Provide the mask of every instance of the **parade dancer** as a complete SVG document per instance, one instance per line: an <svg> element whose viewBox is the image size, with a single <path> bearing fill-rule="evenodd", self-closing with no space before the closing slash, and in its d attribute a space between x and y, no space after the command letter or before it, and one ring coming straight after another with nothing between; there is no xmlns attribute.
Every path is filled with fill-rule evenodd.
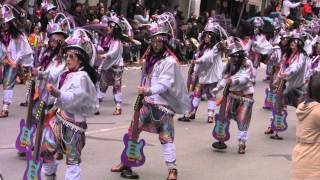
<svg viewBox="0 0 320 180"><path fill-rule="evenodd" d="M224 73L224 77L213 91L214 94L216 94L224 87L228 84L230 85L229 92L227 96L226 104L224 114L219 116L229 122L231 118L237 122L238 128L238 135L239 145L238 154L245 154L246 142L248 139L248 130L251 119L252 109L254 101L253 98L254 89L253 82L253 66L251 61L247 58L240 39L232 38L229 42L229 51L230 60L227 65ZM223 140L213 143L212 146L217 149L224 149L228 147ZM229 131L229 125L225 131Z"/></svg>
<svg viewBox="0 0 320 180"><path fill-rule="evenodd" d="M279 131L285 131L287 128L287 124L286 119L287 113L286 106L289 105L295 107L303 100L304 94L305 77L307 56L303 48L304 47L304 43L301 39L298 34L294 34L289 41L289 46L283 56L279 72L277 76L274 85L279 89L281 82L285 82L285 85L282 90L280 98L276 98L274 105L271 121L271 124L268 129L266 134L272 134L276 131L275 135L270 138L280 140L283 138L277 135ZM279 116L281 121L282 121L278 130L278 127L271 128L275 120L276 116Z"/></svg>
<svg viewBox="0 0 320 180"><path fill-rule="evenodd" d="M21 66L29 68L33 67L33 52L27 40L27 38L16 26L14 22L15 17L13 16L12 11L8 6L5 5L1 7L2 17L1 41L0 46L1 56L0 58L3 62L4 66L3 89L3 105L2 110L0 113L0 118L8 117L9 113L9 107L12 102L13 94L13 87L14 87L17 74L17 70L18 66Z"/></svg>
<svg viewBox="0 0 320 180"><path fill-rule="evenodd" d="M45 17L40 19L42 20L41 23L42 27L41 29L42 35L45 39L45 43L46 45L49 39L45 37L47 37L47 30L49 23L54 23L54 18L56 17L57 11L57 7L55 6L47 0L44 0L41 4L41 10L42 16L44 16Z"/></svg>
<svg viewBox="0 0 320 180"><path fill-rule="evenodd" d="M42 46L44 38L41 38L40 31L40 24L39 24L34 27L34 33L32 33L29 37L29 43L33 50L34 54L33 68L34 67L39 69L33 69L33 75L37 75L38 70L43 71L44 71L48 68L49 64L54 57L55 56L60 52L60 57L62 57L61 45L56 42L64 42L65 38L63 34L59 32L50 34L52 33L49 32L53 32L53 30L48 28L48 33L49 39L51 38L49 45L43 47ZM27 103L29 96L29 94L27 93L25 102L20 103L20 106L26 106L29 104ZM53 73L50 75L57 74L56 80L59 76L59 69L61 71L64 69L65 63L62 68L58 68L58 70L57 68L58 72ZM57 66L62 63L56 63ZM53 24L57 25L54 22ZM41 50L43 48L42 52ZM52 35L55 34L57 35Z"/></svg>
<svg viewBox="0 0 320 180"><path fill-rule="evenodd" d="M66 180L80 180L80 174L81 152L85 144L85 132L87 128L86 119L91 116L96 112L98 105L98 100L96 97L96 90L94 85L97 79L95 71L90 65L90 61L89 54L86 53L88 43L82 41L69 39L66 49L66 64L68 69L60 76L59 81L56 87L51 84L47 84L47 91L53 96L57 98L55 104L58 108L53 122L49 123L49 127L46 127L44 131L44 137L41 148L41 155L44 161L43 167L43 171L47 179L53 180L56 179L56 175L58 163L55 160L54 155L56 152L65 153L67 167L65 177Z"/></svg>
<svg viewBox="0 0 320 180"><path fill-rule="evenodd" d="M98 96L100 102L101 102L109 86L113 86L114 101L116 105L115 112L114 110L113 115L121 115L122 111L121 105L122 103L122 94L121 90L122 82L122 76L124 67L123 56L122 58L123 48L123 44L121 39L122 37L121 20L116 16L114 15L110 17L106 17L101 21L108 24L107 30L107 35L102 39L101 46L104 52L100 57L102 60L101 64L98 68L98 72L100 72L100 80L98 88L98 92L97 96ZM99 112L95 113L99 115Z"/></svg>
<svg viewBox="0 0 320 180"><path fill-rule="evenodd" d="M307 64L306 81L308 81L311 76L316 72L320 71L320 42L317 42L313 47L313 53L308 64Z"/></svg>
<svg viewBox="0 0 320 180"><path fill-rule="evenodd" d="M33 33L31 33L28 39L29 41L29 43L32 48L34 52L34 67L37 67L38 65L40 52L42 47L43 47L44 41L45 38L42 36L41 31L41 25L40 23L36 23L33 28Z"/></svg>
<svg viewBox="0 0 320 180"><path fill-rule="evenodd" d="M265 99L263 107L265 109L272 109L273 107L273 101L275 97L275 95L273 83L274 79L277 74L279 69L279 65L281 61L282 55L280 46L281 38L281 27L278 21L273 21L275 22L273 25L275 30L274 32L274 36L271 38L270 43L271 43L273 47L270 54L267 59L267 63L266 74L267 75L266 80L269 80L269 87L265 89L266 96L265 94Z"/></svg>
<svg viewBox="0 0 320 180"><path fill-rule="evenodd" d="M138 133L145 131L159 134L159 138L162 148L165 161L169 171L167 180L176 180L178 173L176 162L176 154L174 142L174 130L173 117L175 113L185 113L190 107L190 102L186 86L182 77L177 59L170 46L170 38L174 38L173 30L170 27L174 28L175 19L171 13L165 13L159 16L159 20L152 24L150 28L151 48L145 56L142 77L144 83L138 87L138 93L144 95L143 105L140 111ZM122 172L121 176L125 178L135 179L139 176L133 172L130 167L127 167L122 163L110 169L113 172ZM132 135L132 126L133 122L129 129L129 135Z"/></svg>
<svg viewBox="0 0 320 180"><path fill-rule="evenodd" d="M245 47L245 51L249 52L250 58L253 62L254 70L254 81L256 78L256 73L257 69L260 65L260 62L265 60L268 54L270 54L272 47L271 43L267 40L266 36L262 32L264 24L264 19L260 17L255 17L252 19L247 20L250 21L252 20L252 25L254 30L253 32L253 36L251 36L248 42Z"/></svg>
<svg viewBox="0 0 320 180"><path fill-rule="evenodd" d="M209 21L204 29L201 39L202 39L202 43L200 44L198 53L196 55L197 59L192 61L193 64L196 64L194 68L195 69L195 73L198 78L198 82L193 93L192 107L188 114L177 120L184 121L190 121L191 117L195 117L196 111L200 103L203 92L207 95L208 103L208 114L207 123L213 123L214 121L216 105L216 99L215 95L211 94L212 89L215 88L218 82L222 77L223 64L222 62L221 53L223 46L222 40L227 38L226 32L217 24Z"/></svg>
<svg viewBox="0 0 320 180"><path fill-rule="evenodd" d="M71 27L65 25L71 23L65 23L65 21L70 21L66 18L64 19L55 19L54 22L48 25L48 36L49 40L48 43L48 47L44 49L44 50L40 57L39 65L33 72L34 76L46 74L49 74L50 83L54 86L57 86L60 75L65 71L66 65L66 60L63 53L64 49L66 45L65 39L68 38ZM49 97L48 106L50 110L56 98L52 96Z"/></svg>

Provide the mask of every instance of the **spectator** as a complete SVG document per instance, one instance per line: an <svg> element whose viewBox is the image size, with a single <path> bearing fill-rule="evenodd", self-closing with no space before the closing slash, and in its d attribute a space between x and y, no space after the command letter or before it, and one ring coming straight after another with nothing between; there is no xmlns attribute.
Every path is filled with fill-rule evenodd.
<svg viewBox="0 0 320 180"><path fill-rule="evenodd" d="M96 14L97 20L98 18L100 22L101 21L103 16L107 15L106 14L105 9L106 8L98 6L97 9L97 16Z"/></svg>
<svg viewBox="0 0 320 180"><path fill-rule="evenodd" d="M86 24L86 20L83 14L83 5L81 3L77 3L70 9L72 9L71 13L74 17L75 22L77 26L84 26Z"/></svg>
<svg viewBox="0 0 320 180"><path fill-rule="evenodd" d="M96 19L97 19L97 14L96 16L95 12L93 8L89 8L89 9L86 19L87 23L91 23L92 22Z"/></svg>
<svg viewBox="0 0 320 180"><path fill-rule="evenodd" d="M302 13L303 17L310 20L314 14L312 10L311 1L311 0L306 1L308 2L303 2L303 9Z"/></svg>
<svg viewBox="0 0 320 180"><path fill-rule="evenodd" d="M136 8L138 6L140 6L140 2L139 4L138 0L136 0L132 1L130 4L129 2L127 13L127 19L133 19L135 14Z"/></svg>
<svg viewBox="0 0 320 180"><path fill-rule="evenodd" d="M118 14L121 14L121 3L120 5L119 1L114 1L110 4L112 5L107 9L110 11L112 11Z"/></svg>
<svg viewBox="0 0 320 180"><path fill-rule="evenodd" d="M289 0L284 0L283 3L283 5L282 14L287 17L290 15L290 9L295 8L299 6L300 6L301 2L293 3ZM291 19L294 19L292 16Z"/></svg>
<svg viewBox="0 0 320 180"><path fill-rule="evenodd" d="M181 10L179 5L176 5L174 8L173 13L175 16L177 24L181 24L184 19L183 12Z"/></svg>
<svg viewBox="0 0 320 180"><path fill-rule="evenodd" d="M312 0L313 2L313 10L316 16L318 16L320 7L320 0Z"/></svg>
<svg viewBox="0 0 320 180"><path fill-rule="evenodd" d="M320 118L320 93L319 95L320 87L320 73L316 72L310 79L307 90L307 96L306 100L298 105L296 112L298 120L296 130L296 136L297 141L296 145L293 150L292 157L292 180L305 179L320 179Z"/></svg>
<svg viewBox="0 0 320 180"><path fill-rule="evenodd" d="M142 6L140 5L136 7L136 11L134 16L134 20L138 21L141 24L148 24L149 22L149 11Z"/></svg>

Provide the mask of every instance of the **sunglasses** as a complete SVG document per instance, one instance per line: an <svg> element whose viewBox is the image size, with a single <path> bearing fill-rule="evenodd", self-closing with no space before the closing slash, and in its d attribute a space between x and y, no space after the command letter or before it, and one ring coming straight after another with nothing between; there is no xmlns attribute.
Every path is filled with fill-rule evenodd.
<svg viewBox="0 0 320 180"><path fill-rule="evenodd" d="M116 27L117 24L113 22L110 22L108 23L109 27L113 27L112 28Z"/></svg>
<svg viewBox="0 0 320 180"><path fill-rule="evenodd" d="M161 36L157 36L151 39L151 43L159 43L164 41L165 39L166 41L165 37Z"/></svg>
<svg viewBox="0 0 320 180"><path fill-rule="evenodd" d="M211 38L213 36L211 34L207 33L205 33L204 36L205 37Z"/></svg>
<svg viewBox="0 0 320 180"><path fill-rule="evenodd" d="M73 60L78 56L76 54L79 52L76 50L68 50L65 54L65 58L69 58L69 59Z"/></svg>

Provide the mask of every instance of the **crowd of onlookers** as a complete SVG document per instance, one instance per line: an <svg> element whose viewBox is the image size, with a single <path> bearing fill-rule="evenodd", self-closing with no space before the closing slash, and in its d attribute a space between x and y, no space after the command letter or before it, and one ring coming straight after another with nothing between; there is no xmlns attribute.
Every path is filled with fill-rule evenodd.
<svg viewBox="0 0 320 180"><path fill-rule="evenodd" d="M169 11L173 12L176 18L177 26L176 41L177 49L183 61L191 60L196 49L197 41L199 33L202 31L208 19L213 18L230 33L240 37L251 35L250 25L244 20L253 16L277 16L291 19L296 23L300 23L305 19L309 20L318 15L319 14L320 0L271 0L268 7L259 12L251 13L244 11L243 20L241 21L239 29L235 32L234 30L237 24L240 14L239 7L233 12L232 7L230 12L226 11L227 7L221 5L221 7L214 10L201 12L199 16L192 12L189 18L187 18L182 11L179 5L170 8L163 4L156 8L149 8L145 6L137 0L129 3L125 16L131 25L133 29L134 38L143 44L139 47L124 44L130 48L125 48L124 57L125 61L131 62L144 52L147 46L147 25L158 15L164 12ZM71 0L67 12L72 15L77 26L83 26L89 24L97 24L101 22L103 16L113 12L117 13L119 16L123 16L120 1L113 1L109 7L106 7L103 3L99 3L95 6L91 6L89 7L83 4L75 2ZM33 16L26 16L28 17L32 17L27 25L22 24L21 27L26 28L25 32L29 33L33 32L33 26L39 22L43 25L40 31L45 31L47 14L46 16L41 9L41 1L39 1L34 12L35 12ZM15 4L16 9L21 12L17 17L26 18L25 13L26 12L23 8L26 0L22 0L17 4ZM17 2L14 0L7 0L7 2L12 3ZM31 24L31 19L33 23Z"/></svg>

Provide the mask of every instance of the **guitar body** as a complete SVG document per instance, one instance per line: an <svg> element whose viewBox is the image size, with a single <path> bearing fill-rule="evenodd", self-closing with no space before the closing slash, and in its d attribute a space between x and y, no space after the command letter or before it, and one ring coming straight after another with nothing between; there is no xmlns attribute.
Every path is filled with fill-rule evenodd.
<svg viewBox="0 0 320 180"><path fill-rule="evenodd" d="M281 114L282 115L277 114L275 110L273 110L273 116L271 126L272 130L278 132L284 131L288 128L287 119L288 113L286 111L282 111Z"/></svg>
<svg viewBox="0 0 320 180"><path fill-rule="evenodd" d="M30 127L32 128L27 128L24 119L21 119L20 124L20 131L18 137L17 135L16 144L16 149L20 152L26 152L31 150L33 146L33 138L35 131L35 126Z"/></svg>
<svg viewBox="0 0 320 180"><path fill-rule="evenodd" d="M229 140L230 138L229 128L230 122L229 120L223 120L223 117L220 116L220 114L216 114L215 117L215 125L212 132L212 136L217 140L221 142L224 142Z"/></svg>
<svg viewBox="0 0 320 180"><path fill-rule="evenodd" d="M32 151L30 150L31 151L27 151L27 169L25 171L23 178L23 180L41 180L41 170L43 162L41 158L39 158L38 162L35 162L32 157Z"/></svg>
<svg viewBox="0 0 320 180"><path fill-rule="evenodd" d="M143 149L145 145L145 140L142 139L138 142L137 143L133 141L130 139L128 134L125 134L123 138L123 141L125 145L125 148L122 153L121 158L121 162L125 165L131 167L137 167L142 166L145 162L145 156L143 150Z"/></svg>
<svg viewBox="0 0 320 180"><path fill-rule="evenodd" d="M265 95L266 93L264 104L263 109L272 109L273 107L273 105L274 93L268 88L265 89Z"/></svg>

